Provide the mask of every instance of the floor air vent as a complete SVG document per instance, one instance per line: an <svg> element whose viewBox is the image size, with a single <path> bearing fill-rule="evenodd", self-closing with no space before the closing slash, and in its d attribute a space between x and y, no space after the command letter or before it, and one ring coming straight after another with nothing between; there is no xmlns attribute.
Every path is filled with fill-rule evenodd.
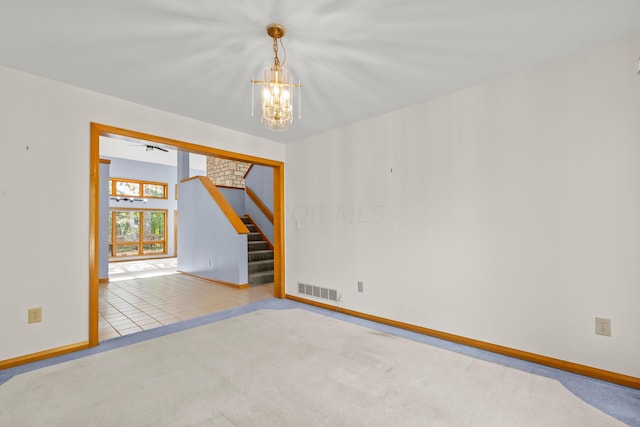
<svg viewBox="0 0 640 427"><path fill-rule="evenodd" d="M337 301L337 290L319 287L308 284L298 282L298 293L312 296L333 301Z"/></svg>

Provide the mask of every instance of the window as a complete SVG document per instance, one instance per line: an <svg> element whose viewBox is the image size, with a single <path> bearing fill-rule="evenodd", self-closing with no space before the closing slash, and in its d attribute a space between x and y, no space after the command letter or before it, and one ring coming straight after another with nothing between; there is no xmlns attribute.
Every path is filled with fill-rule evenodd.
<svg viewBox="0 0 640 427"><path fill-rule="evenodd" d="M115 196L140 196L140 183L135 182L121 181L115 181Z"/></svg>
<svg viewBox="0 0 640 427"><path fill-rule="evenodd" d="M111 257L119 257L167 254L166 224L167 220L167 210L135 209L110 209L109 214L110 233L109 240L109 252Z"/></svg>
<svg viewBox="0 0 640 427"><path fill-rule="evenodd" d="M109 195L114 196L136 197L147 198L152 198L167 199L167 183L151 182L137 180L133 180L117 178L109 179Z"/></svg>
<svg viewBox="0 0 640 427"><path fill-rule="evenodd" d="M166 193L167 184L158 184L144 183L143 186L143 196L153 198L167 198Z"/></svg>

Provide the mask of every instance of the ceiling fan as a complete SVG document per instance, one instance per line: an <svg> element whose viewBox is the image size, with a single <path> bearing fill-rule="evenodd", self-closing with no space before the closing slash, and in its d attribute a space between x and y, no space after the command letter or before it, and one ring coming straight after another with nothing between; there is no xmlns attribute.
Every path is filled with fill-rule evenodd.
<svg viewBox="0 0 640 427"><path fill-rule="evenodd" d="M130 146L136 146L145 147L147 152L157 150L165 152L169 152L170 151L166 149L156 145L144 144L135 144Z"/></svg>
<svg viewBox="0 0 640 427"><path fill-rule="evenodd" d="M156 145L146 145L146 151L161 150L159 151L168 152L170 151L166 149L158 146Z"/></svg>

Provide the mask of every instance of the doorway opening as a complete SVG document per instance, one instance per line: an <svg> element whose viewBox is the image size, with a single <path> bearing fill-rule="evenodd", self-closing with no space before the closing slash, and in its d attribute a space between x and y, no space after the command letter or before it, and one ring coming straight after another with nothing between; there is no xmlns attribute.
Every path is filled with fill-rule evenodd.
<svg viewBox="0 0 640 427"><path fill-rule="evenodd" d="M285 293L284 276L284 162L271 160L227 151L162 137L114 127L101 124L91 123L90 200L90 266L89 315L89 342L91 347L99 343L99 247L105 244L99 240L100 211L100 136L127 141L145 141L151 144L160 144L164 146L172 147L182 152L191 153L266 166L273 169L273 257L274 264L273 281L273 297L284 298Z"/></svg>

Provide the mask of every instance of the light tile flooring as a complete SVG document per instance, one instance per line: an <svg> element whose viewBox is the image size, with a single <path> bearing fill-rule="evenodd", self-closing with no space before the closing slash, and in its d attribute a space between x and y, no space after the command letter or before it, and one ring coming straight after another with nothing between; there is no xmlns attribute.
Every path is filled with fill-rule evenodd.
<svg viewBox="0 0 640 427"><path fill-rule="evenodd" d="M110 263L110 283L100 284L99 301L99 337L100 341L185 320L266 299L273 298L273 284L269 284L242 289L238 289L175 272L175 258L169 259Z"/></svg>

